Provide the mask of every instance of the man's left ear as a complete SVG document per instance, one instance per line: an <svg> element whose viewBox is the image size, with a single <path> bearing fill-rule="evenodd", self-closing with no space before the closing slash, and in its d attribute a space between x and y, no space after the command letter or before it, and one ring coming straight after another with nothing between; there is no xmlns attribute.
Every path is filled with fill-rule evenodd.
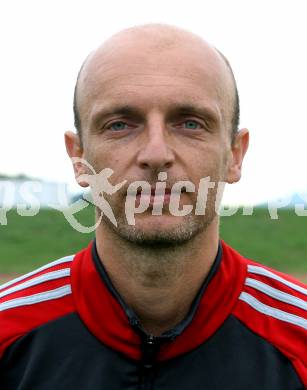
<svg viewBox="0 0 307 390"><path fill-rule="evenodd" d="M242 165L243 159L248 148L249 142L249 131L246 129L242 129L237 132L233 140L231 150L232 158L229 165L227 179L227 183L231 184L240 180L241 176Z"/></svg>

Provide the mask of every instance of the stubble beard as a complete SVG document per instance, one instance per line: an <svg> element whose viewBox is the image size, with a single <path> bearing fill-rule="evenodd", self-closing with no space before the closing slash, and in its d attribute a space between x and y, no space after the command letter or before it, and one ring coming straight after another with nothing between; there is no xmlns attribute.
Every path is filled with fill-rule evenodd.
<svg viewBox="0 0 307 390"><path fill-rule="evenodd" d="M156 224L152 224L152 229L149 224L144 228L147 222L134 225L129 225L125 216L124 208L116 205L124 205L123 201L108 200L111 206L117 221L117 226L113 225L108 218L102 215L102 223L111 233L114 238L113 245L116 246L123 265L134 279L139 281L144 287L163 286L167 286L173 283L176 279L181 278L185 271L186 264L194 257L195 252L199 246L199 242L202 241L202 236L217 217L215 210L215 196L208 196L208 200L205 215L196 215L193 213L183 217L171 216L175 219L180 219L180 222L165 226ZM155 216L150 216L150 218L158 218Z"/></svg>
<svg viewBox="0 0 307 390"><path fill-rule="evenodd" d="M191 241L200 234L205 232L209 226L216 217L215 204L216 193L212 193L208 198L205 215L194 215L195 205L191 214L183 217L172 216L170 217L181 221L168 227L162 224L157 227L156 223L154 227L143 228L144 223L138 223L138 219L144 216L136 216L136 225L129 225L126 218L124 207L118 207L119 202L112 201L112 199L108 200L112 208L118 225L114 226L104 215L101 220L121 239L136 246L151 249L168 249L183 246ZM158 218L154 215L151 215L150 218ZM151 212L148 209L146 213Z"/></svg>

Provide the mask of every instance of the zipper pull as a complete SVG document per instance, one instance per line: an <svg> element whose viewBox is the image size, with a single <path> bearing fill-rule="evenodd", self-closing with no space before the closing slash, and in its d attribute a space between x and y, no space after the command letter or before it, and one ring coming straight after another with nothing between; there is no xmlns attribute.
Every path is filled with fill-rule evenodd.
<svg viewBox="0 0 307 390"><path fill-rule="evenodd" d="M143 345L143 354L142 361L143 367L147 369L151 369L153 366L155 360L156 354L157 354L160 347L160 343L157 341L153 335L148 335L146 339L144 341L142 347Z"/></svg>

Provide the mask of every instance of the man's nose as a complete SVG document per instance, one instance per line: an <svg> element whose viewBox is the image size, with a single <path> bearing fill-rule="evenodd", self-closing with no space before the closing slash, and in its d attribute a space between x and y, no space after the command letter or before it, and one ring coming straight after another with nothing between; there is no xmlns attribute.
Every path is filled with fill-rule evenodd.
<svg viewBox="0 0 307 390"><path fill-rule="evenodd" d="M174 154L170 144L170 135L168 135L166 127L164 123L156 121L147 125L145 132L145 136L142 141L143 143L138 155L138 162L139 166L143 169L149 169L153 170L160 171L164 169L169 169L173 165L174 161Z"/></svg>

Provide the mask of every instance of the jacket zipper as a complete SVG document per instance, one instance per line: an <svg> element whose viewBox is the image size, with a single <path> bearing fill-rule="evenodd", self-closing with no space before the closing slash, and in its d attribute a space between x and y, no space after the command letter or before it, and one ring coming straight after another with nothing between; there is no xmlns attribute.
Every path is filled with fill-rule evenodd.
<svg viewBox="0 0 307 390"><path fill-rule="evenodd" d="M152 390L153 386L154 372L155 359L160 347L160 342L152 335L147 335L145 339L143 339L142 348L142 354L143 352L141 363L141 368L139 382L139 390Z"/></svg>

